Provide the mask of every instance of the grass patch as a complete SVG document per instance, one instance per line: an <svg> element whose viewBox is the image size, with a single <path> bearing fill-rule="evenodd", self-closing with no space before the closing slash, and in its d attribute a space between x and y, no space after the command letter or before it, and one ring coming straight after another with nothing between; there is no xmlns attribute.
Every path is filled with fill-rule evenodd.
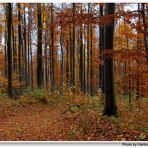
<svg viewBox="0 0 148 148"><path fill-rule="evenodd" d="M93 97L89 98L88 98L86 102L83 106L83 109L86 110L93 110L99 113L101 111L102 111L103 106L98 96Z"/></svg>
<svg viewBox="0 0 148 148"><path fill-rule="evenodd" d="M111 121L113 121L113 123L118 124L122 123L121 122L120 118L118 117L112 116L107 118Z"/></svg>
<svg viewBox="0 0 148 148"><path fill-rule="evenodd" d="M77 134L77 130L75 129L72 129L68 130L67 134L70 139L71 140L75 139L75 138Z"/></svg>
<svg viewBox="0 0 148 148"><path fill-rule="evenodd" d="M92 125L88 122L86 122L81 125L83 133L84 134L88 134L90 130L91 126Z"/></svg>
<svg viewBox="0 0 148 148"><path fill-rule="evenodd" d="M33 98L37 99L38 101L44 103L48 103L48 97L49 99L48 94L48 92L46 90L40 89L37 89L33 90L32 94Z"/></svg>
<svg viewBox="0 0 148 148"><path fill-rule="evenodd" d="M148 134L148 127L137 127L136 130L142 131Z"/></svg>

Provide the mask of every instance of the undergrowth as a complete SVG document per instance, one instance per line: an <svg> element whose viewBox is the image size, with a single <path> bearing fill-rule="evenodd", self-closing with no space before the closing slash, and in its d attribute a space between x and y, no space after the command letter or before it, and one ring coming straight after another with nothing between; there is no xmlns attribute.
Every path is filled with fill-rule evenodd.
<svg viewBox="0 0 148 148"><path fill-rule="evenodd" d="M124 136L126 135L120 133L130 130L142 132L136 137L140 140L146 139L148 133L147 122L147 106L148 102L147 98L142 98L138 100L132 99L132 108L130 108L130 105L127 99L117 97L116 101L118 108L119 116L118 118L111 116L112 117L102 116L103 104L102 99L99 95L92 97L82 94L73 94L70 90L65 92L56 92L51 94L44 90L38 89L32 90L26 90L26 92L21 94L18 99L11 99L4 93L0 93L0 106L7 106L20 107L32 104L39 104L37 103L45 104L49 107L58 111L61 112L61 117L67 120L69 124L73 126L67 130L67 134L70 139L75 139L79 135L87 136L95 133L95 131L97 135L99 132L104 134L108 130L112 129L113 134L120 134L119 137L120 140L129 138Z"/></svg>

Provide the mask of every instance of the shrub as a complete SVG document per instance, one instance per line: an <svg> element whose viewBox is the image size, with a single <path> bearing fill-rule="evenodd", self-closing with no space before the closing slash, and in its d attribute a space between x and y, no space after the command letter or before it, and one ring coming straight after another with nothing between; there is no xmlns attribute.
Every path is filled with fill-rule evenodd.
<svg viewBox="0 0 148 148"><path fill-rule="evenodd" d="M33 92L33 98L37 99L38 101L44 103L48 103L48 92L42 89L35 89Z"/></svg>

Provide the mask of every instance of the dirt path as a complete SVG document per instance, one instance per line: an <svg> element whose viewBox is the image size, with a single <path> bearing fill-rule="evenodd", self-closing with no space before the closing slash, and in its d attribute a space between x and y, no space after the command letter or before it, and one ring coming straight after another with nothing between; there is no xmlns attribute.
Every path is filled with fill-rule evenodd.
<svg viewBox="0 0 148 148"><path fill-rule="evenodd" d="M53 108L48 104L37 103L37 104L28 105L17 107L10 106L0 107L0 141L38 141L50 141L73 140L128 140L140 140L136 138L141 134L140 132L127 129L123 129L122 124L116 123L116 124L112 121L106 118L102 118L95 115L93 111L88 112L84 112L81 110L80 114L76 116L72 114L68 114L64 115L60 114L67 108L62 104L55 107L57 108ZM143 138L147 140L147 137Z"/></svg>
<svg viewBox="0 0 148 148"><path fill-rule="evenodd" d="M40 104L35 104L37 105L29 105L24 107L18 108L12 108L8 110L7 112L5 108L5 112L1 112L1 114L3 114L0 118L0 140L47 140L55 140L55 136L56 136L56 140L60 140L60 135L58 138L57 135L62 131L60 131L62 124L60 116L60 112L58 112L54 109L51 109L49 106Z"/></svg>

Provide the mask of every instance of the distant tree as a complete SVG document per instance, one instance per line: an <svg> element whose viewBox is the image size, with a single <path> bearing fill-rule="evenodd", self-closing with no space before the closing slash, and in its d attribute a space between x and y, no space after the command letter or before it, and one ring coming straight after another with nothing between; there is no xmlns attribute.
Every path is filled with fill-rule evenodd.
<svg viewBox="0 0 148 148"><path fill-rule="evenodd" d="M87 91L89 94L90 90L90 26L88 22L87 27ZM88 3L88 15L90 12L90 3Z"/></svg>
<svg viewBox="0 0 148 148"><path fill-rule="evenodd" d="M79 60L79 64L80 62L79 67L79 71L80 83L80 87L81 91L84 91L85 86L83 85L85 85L84 78L84 71L85 73L84 69L85 71L84 66L84 54L83 56L84 52L83 49L84 51L83 44L83 37L82 30L83 32L82 28L82 24L80 24L79 31L80 32L79 35L79 43L77 44L81 44L79 46L79 54L80 52ZM82 3L81 5L80 12L82 16Z"/></svg>
<svg viewBox="0 0 148 148"><path fill-rule="evenodd" d="M101 24L99 27L99 42L100 54L102 55L104 48L104 26ZM104 93L104 65L102 64L100 64L100 87L103 93ZM101 4L100 7L100 17L103 17L103 4ZM103 56L101 56L100 60L104 61Z"/></svg>
<svg viewBox="0 0 148 148"><path fill-rule="evenodd" d="M21 59L22 55L22 34L21 19L21 7L20 3L17 4L18 10L18 18L19 22L18 27L18 63L19 75L19 79L21 85L22 77L22 57Z"/></svg>
<svg viewBox="0 0 148 148"><path fill-rule="evenodd" d="M38 25L38 36L37 51L37 78L38 88L42 88L43 75L42 66L42 13L41 4L37 4L37 11Z"/></svg>
<svg viewBox="0 0 148 148"><path fill-rule="evenodd" d="M94 24L90 23L90 95L93 96L94 96L94 73L93 58L93 51L94 53L93 46L93 25ZM91 7L91 14L92 12L92 5Z"/></svg>
<svg viewBox="0 0 148 148"><path fill-rule="evenodd" d="M75 19L74 21L76 9L76 5L74 2L72 5L72 27L71 38L71 42L70 57L70 82L73 88L74 93L75 91Z"/></svg>
<svg viewBox="0 0 148 148"><path fill-rule="evenodd" d="M64 77L64 52L63 48L64 38L63 26L61 24L60 29L61 29L60 36L60 41L61 51L60 64L60 86L61 90L63 87L63 83L64 79L63 81ZM62 10L64 7L63 6L63 2L62 5Z"/></svg>
<svg viewBox="0 0 148 148"><path fill-rule="evenodd" d="M146 22L145 8L146 4L144 3L142 3L142 15L143 19L144 33L144 42L145 50L147 54L146 59L148 63L148 45L147 32L147 22L146 24L147 20Z"/></svg>
<svg viewBox="0 0 148 148"><path fill-rule="evenodd" d="M53 2L51 5L50 16L51 16L50 20L51 18L51 24L50 37L51 41L50 48L50 76L51 88L51 92L54 92L55 88L55 70L54 72L55 68L54 51L54 33L53 18Z"/></svg>
<svg viewBox="0 0 148 148"><path fill-rule="evenodd" d="M28 74L27 67L27 38L26 33L27 35L26 30L26 17L25 6L25 4L23 10L24 10L24 14L23 18L24 16L23 23L23 37L24 45L23 43L24 47L24 51L23 56L24 61L23 59L24 63L24 75L23 73L24 77L25 85L26 88L28 84L28 80L27 75Z"/></svg>
<svg viewBox="0 0 148 148"><path fill-rule="evenodd" d="M28 17L29 15L28 22L28 73L29 79L28 77L30 84L31 88L33 88L34 84L33 78L34 80L33 69L33 60L32 45L32 40L31 36L32 30L32 9L33 8L28 8ZM30 4L30 7L31 7L32 4Z"/></svg>

